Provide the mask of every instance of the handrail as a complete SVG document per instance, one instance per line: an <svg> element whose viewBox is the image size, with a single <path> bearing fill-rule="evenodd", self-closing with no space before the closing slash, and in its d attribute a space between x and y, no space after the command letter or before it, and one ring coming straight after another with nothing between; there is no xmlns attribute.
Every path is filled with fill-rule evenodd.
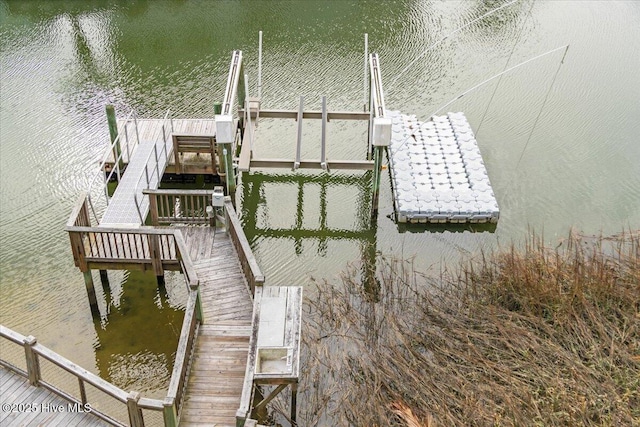
<svg viewBox="0 0 640 427"><path fill-rule="evenodd" d="M181 231L176 229L160 229L149 227L130 229L82 226L74 225L76 221L74 217L69 219L66 229L70 236L79 233L109 233L130 234L136 236L160 236L169 235L173 237L176 249L176 257L179 262L189 294L179 342L175 358L174 365L166 398L162 401L153 399L139 398L137 402L137 408L159 411L163 411L165 426L177 426L182 405L191 359L200 324L203 320L197 272L190 257L189 252ZM86 265L84 257L84 245L80 237L80 252L79 256Z"/></svg>
<svg viewBox="0 0 640 427"><path fill-rule="evenodd" d="M236 412L236 426L241 427L245 425L245 422L250 415L254 392L253 379L255 371L255 367L257 350L257 341L262 300L262 287L255 290L252 319L252 334L250 335L249 350L247 358L247 363L239 407Z"/></svg>
<svg viewBox="0 0 640 427"><path fill-rule="evenodd" d="M199 309L200 303L200 296L197 283L191 287L184 318L170 382L165 402L171 402L171 415L175 415L177 419L181 412L189 371L190 360L195 346L195 341L198 333L199 325L202 321L202 314Z"/></svg>
<svg viewBox="0 0 640 427"><path fill-rule="evenodd" d="M195 287L199 286L199 281L195 267L189 255L189 252L185 241L182 234L179 230L173 230L176 245L178 249L178 254L181 265L182 272L185 277L186 284L189 290Z"/></svg>
<svg viewBox="0 0 640 427"><path fill-rule="evenodd" d="M136 145L140 144L137 126L137 118L134 110L131 110L118 130L118 135L105 151L99 166L97 175L96 173L87 190L87 195L90 207L96 221L99 222L91 196L93 187L99 176L103 177L103 191L107 205L109 201L108 190L108 184L115 173L120 177L121 173L119 164L124 157L125 150L121 150L117 158L114 158L114 167L107 177L104 172L105 166L110 155L115 152L114 150L117 144L121 143L123 132L124 134L125 146L128 158L130 159L130 152L131 152L129 136L127 130L127 126L132 118L134 122L136 138Z"/></svg>
<svg viewBox="0 0 640 427"><path fill-rule="evenodd" d="M224 97L222 107L222 115L233 115L233 107L234 99L236 96L238 85L242 72L242 51L234 50L232 55Z"/></svg>
<svg viewBox="0 0 640 427"><path fill-rule="evenodd" d="M227 232L230 236L238 255L242 269L249 286L252 295L254 295L256 286L262 286L265 279L254 256L249 243L245 235L238 217L232 203L231 198L227 196L224 203L225 211Z"/></svg>
<svg viewBox="0 0 640 427"><path fill-rule="evenodd" d="M165 425L177 426L182 406L190 365L200 324L203 322L201 303L199 291L199 280L181 231L177 229L146 227L135 228L97 227L83 225L79 214L86 205L86 199L80 199L78 205L67 222L66 231L79 242L77 246L77 265L88 268L83 234L97 233L133 235L135 240L145 241L141 236L172 236L175 244L175 258L171 258L178 261L188 287L189 296L174 365L166 397L163 401L142 398L136 396L134 405L138 408L158 411L162 409ZM230 198L226 197L224 202L226 227L235 249L252 295L261 295L261 287L264 283L264 277L257 263ZM171 194L176 190L155 190L145 192L149 194ZM195 190L199 193L211 194L209 190ZM129 403L132 398L130 393L126 398ZM250 340L250 346L256 343ZM125 397L120 395L120 401Z"/></svg>
<svg viewBox="0 0 640 427"><path fill-rule="evenodd" d="M143 176L146 177L147 188L149 188L149 176L156 172L158 181L159 183L161 179L158 160L158 156L164 153L166 162L168 162L169 154L169 148L167 144L168 138L165 125L169 122L171 132L173 132L173 122L170 116L170 110L168 109L163 119L162 126L162 147L159 154L157 150L157 142L154 140L154 149L149 154L145 160L145 165L143 170L137 180L134 192L134 199L141 223L144 224L145 220L141 211L141 206L142 200L138 201L137 193ZM149 174L149 162L153 153L155 160L155 167L151 170L151 174Z"/></svg>
<svg viewBox="0 0 640 427"><path fill-rule="evenodd" d="M149 197L150 214L151 224L155 226L177 223L206 224L212 223L207 211L207 207L211 206L213 193L212 190L152 189L145 189L141 192ZM180 204L180 208L182 212L178 213L175 206L178 201Z"/></svg>
<svg viewBox="0 0 640 427"><path fill-rule="evenodd" d="M90 218L88 214L88 208L87 204L88 198L88 193L84 191L80 193L80 194L73 208L68 220L66 224L68 226L91 226Z"/></svg>
<svg viewBox="0 0 640 427"><path fill-rule="evenodd" d="M159 411L163 408L162 401L155 399L144 399L143 405L139 404L142 399L131 401L132 393L127 392L97 376L41 344L32 336L26 337L0 324L0 337L25 348L25 356L27 368L26 372L3 360L1 364L22 376L27 377L32 386L41 386L58 395L71 403L83 405L88 403L84 384L89 384L105 394L126 405L128 409L130 419L134 418L142 422L141 426L145 426L140 410L147 409ZM80 399L76 398L42 378L39 356L74 376L78 379ZM92 405L92 413L97 417L113 425L120 426L126 425L107 414L97 409L96 405Z"/></svg>

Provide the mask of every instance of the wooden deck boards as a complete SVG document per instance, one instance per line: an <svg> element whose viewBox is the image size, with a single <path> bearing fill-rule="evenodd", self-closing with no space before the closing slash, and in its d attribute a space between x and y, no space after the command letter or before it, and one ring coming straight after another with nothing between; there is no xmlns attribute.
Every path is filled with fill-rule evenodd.
<svg viewBox="0 0 640 427"><path fill-rule="evenodd" d="M0 367L0 400L3 409L0 413L0 425L16 427L21 426L65 426L78 425L90 427L105 426L111 426L89 412L72 411L69 402L44 388L31 386L27 379L3 367Z"/></svg>
<svg viewBox="0 0 640 427"><path fill-rule="evenodd" d="M185 133L197 135L215 135L215 120L212 118L204 118L202 119L173 119L173 131L177 133ZM162 137L162 119L137 119L139 141L159 141ZM184 166L184 173L212 173L211 162L211 156L205 153L186 155L183 160ZM125 138L123 134L122 138L123 142L122 150L124 163L128 163L130 158L137 147L135 126L132 120L127 123L127 132L130 143L129 151L125 145ZM170 156L166 168L166 172L172 173L176 173L175 162L174 156ZM107 159L106 163L110 168L114 163L114 158L112 152ZM124 129L125 119L118 119L118 124L120 130ZM168 138L172 130L168 128L165 131Z"/></svg>
<svg viewBox="0 0 640 427"><path fill-rule="evenodd" d="M199 278L204 320L199 331L180 420L180 426L214 425L219 426L235 426L235 415L240 403L249 347L253 303L234 248L228 236L223 232L213 233L213 229L205 227L181 228Z"/></svg>

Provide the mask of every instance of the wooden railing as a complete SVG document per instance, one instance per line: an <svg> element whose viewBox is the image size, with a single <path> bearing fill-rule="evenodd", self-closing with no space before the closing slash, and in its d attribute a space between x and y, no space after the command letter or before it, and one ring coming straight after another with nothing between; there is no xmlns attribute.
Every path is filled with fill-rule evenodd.
<svg viewBox="0 0 640 427"><path fill-rule="evenodd" d="M199 287L199 280L195 269L188 255L181 258L181 269L189 289L189 294L173 369L168 391L164 403L165 408L164 413L165 426L177 426L182 406L191 361L200 324L204 322ZM176 232L175 239L179 248L186 247L180 232Z"/></svg>
<svg viewBox="0 0 640 427"><path fill-rule="evenodd" d="M142 398L137 392L127 392L102 379L37 342L33 336L26 337L0 324L0 336L10 342L24 347L27 370L22 370L7 362L0 359L0 365L28 379L31 385L40 386L58 395L71 403L81 405L90 405L92 414L104 421L116 426L127 426L121 420L98 409L99 403L87 401L86 384L90 385L106 395L125 405L129 418L129 425L133 427L144 427L144 419L141 410L164 411L163 401L155 399ZM44 379L40 368L40 358L45 359L77 378L79 391L79 397L74 396L57 387L51 382Z"/></svg>
<svg viewBox="0 0 640 427"><path fill-rule="evenodd" d="M184 319L170 383L164 403L165 407L164 420L165 418L165 426L177 426L183 403L189 371L191 359L195 348L195 344L200 324L202 320L201 300L196 286L190 292Z"/></svg>
<svg viewBox="0 0 640 427"><path fill-rule="evenodd" d="M167 395L164 401L154 401L122 392L117 399L121 400L127 395L127 402L134 400L138 408L162 411L165 426L178 426L191 361L200 324L203 320L198 278L181 233L178 229L145 227L130 229L90 227L86 198L79 200L68 221L66 229L70 236L75 263L83 272L93 268L112 268L116 265L152 264L154 269L162 274L162 269L179 269L183 274L189 290L189 295L173 370ZM226 230L235 248L245 277L252 295L264 284L264 277L257 263L230 198L226 196L224 204ZM212 191L192 191L158 190L146 192L151 200L156 200L157 224L175 222L170 209L158 211L161 205L170 206L171 197L187 197L200 202L187 202L191 206L202 206L204 213L211 199ZM251 387L247 388L247 381L252 382L252 373L245 378L244 400L251 396ZM251 337L250 345L255 347L255 337ZM130 424L137 427L144 425L140 415L140 424ZM132 403L127 403L131 408L136 409ZM164 202L157 202L164 197Z"/></svg>
<svg viewBox="0 0 640 427"><path fill-rule="evenodd" d="M212 204L212 190L154 190L146 189L142 192L149 196L149 202L151 221L153 226L166 225L174 223L203 224L210 224L212 220L207 214L206 208Z"/></svg>
<svg viewBox="0 0 640 427"><path fill-rule="evenodd" d="M181 409L191 361L199 327L203 320L198 277L195 269L188 255L188 249L180 231L175 229L156 229L148 227L137 229L122 229L84 226L81 213L86 210L86 201L80 200L67 224L66 229L69 233L76 263L82 269L107 267L117 264L123 265L133 263L152 264L154 269L162 274L165 268L178 269L183 273L189 292L181 333L167 396L163 401L144 399L136 395L130 398L139 398L138 407L163 412L164 426L177 426ZM131 426L142 427L144 423L140 415L140 422L131 420ZM128 400L126 405L134 407Z"/></svg>
<svg viewBox="0 0 640 427"><path fill-rule="evenodd" d="M225 209L225 217L226 229L237 252L244 275L247 281L252 295L254 295L256 286L263 286L265 278L259 267L243 230L239 219L234 208L230 197L226 197L224 205Z"/></svg>
<svg viewBox="0 0 640 427"><path fill-rule="evenodd" d="M74 207L66 224L67 228L74 227L91 227L89 212L88 192L82 192L79 197ZM80 268L82 272L88 271L84 255L84 245L82 235L77 233L69 233L70 242L72 250L75 265Z"/></svg>
<svg viewBox="0 0 640 427"><path fill-rule="evenodd" d="M257 348L257 340L258 336L260 315L262 300L262 292L263 288L260 287L255 291L254 298L252 320L252 333L250 337L248 357L247 358L247 365L245 369L245 375L241 397L240 405L236 412L236 427L244 427L250 425L251 410L254 397L254 378Z"/></svg>
<svg viewBox="0 0 640 427"><path fill-rule="evenodd" d="M177 246L175 236L176 230L160 229L149 227L142 227L138 229L129 229L98 227L87 227L67 226L66 230L69 234L75 263L84 273L91 268L98 269L121 268L139 268L146 269L145 265L151 264L157 276L163 275L163 270L177 270L180 266L180 252Z"/></svg>

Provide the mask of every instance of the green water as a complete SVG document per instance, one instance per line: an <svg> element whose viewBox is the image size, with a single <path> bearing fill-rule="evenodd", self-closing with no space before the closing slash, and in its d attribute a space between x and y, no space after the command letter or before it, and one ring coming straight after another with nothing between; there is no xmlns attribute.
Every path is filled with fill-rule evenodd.
<svg viewBox="0 0 640 427"><path fill-rule="evenodd" d="M175 117L211 117L214 102L222 99L232 49L242 49L253 94L257 83L257 31L264 31L262 107L295 109L302 94L309 109L319 109L321 95L327 95L329 110L360 110L363 103L363 33L369 33L370 50L380 54L384 82L390 82L406 65L442 36L504 2L455 1L135 1L129 2L65 1L1 1L0 7L0 322L22 333L35 335L42 343L121 386L162 394L181 322L183 299L180 277L169 277L166 293L158 290L153 278L113 273L108 292L99 292L101 317L92 318L81 273L74 267L64 225L79 192L88 188L108 138L104 108L110 102L122 116L133 108L142 117L161 117L169 107ZM586 233L613 233L640 225L640 9L637 1L542 1L517 3L438 45L385 90L387 107L423 118L467 88L510 66L561 45L572 45L552 87L562 54L549 56L504 77L493 96L496 81L452 104L450 111L464 111L476 133L502 215L495 230L481 228L472 233L466 228L400 229L389 217L393 210L388 175L383 175L379 218L369 222L368 176L362 173L297 173L293 179L284 171L262 171L246 178L237 193L242 219L268 285L302 284L313 294L313 280L335 280L348 264L370 259L378 252L411 257L425 270L439 271L440 264L521 238L532 228L554 243L574 227ZM294 121L262 120L255 157L294 157L296 128ZM329 159L363 159L366 153L366 127L356 123L330 122L328 138ZM302 158L319 158L320 124L305 122ZM156 378L140 384L126 371L153 372Z"/></svg>

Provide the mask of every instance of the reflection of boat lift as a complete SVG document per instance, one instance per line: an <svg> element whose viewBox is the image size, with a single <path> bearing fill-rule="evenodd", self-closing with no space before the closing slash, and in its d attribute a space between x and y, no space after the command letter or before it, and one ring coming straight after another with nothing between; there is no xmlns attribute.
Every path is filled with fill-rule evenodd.
<svg viewBox="0 0 640 427"><path fill-rule="evenodd" d="M243 200L242 207L243 229L250 242L258 238L292 239L295 243L295 251L298 256L302 253L302 241L306 239L318 240L318 255L326 256L328 240L347 240L358 241L361 253L363 281L366 285L374 283L377 239L377 222L368 215L365 207L371 203L372 194L370 190L371 173L367 172L361 175L327 174L306 175L292 174L267 174L255 172L243 174ZM281 184L297 186L297 199L295 224L289 228L262 227L258 225L257 215L261 201L264 200L264 187L271 184ZM356 187L360 192L354 202L359 205L356 211L361 214L356 220L356 229L349 230L331 226L327 221L327 188L338 186ZM319 215L320 225L316 228L303 227L305 188L320 186Z"/></svg>

